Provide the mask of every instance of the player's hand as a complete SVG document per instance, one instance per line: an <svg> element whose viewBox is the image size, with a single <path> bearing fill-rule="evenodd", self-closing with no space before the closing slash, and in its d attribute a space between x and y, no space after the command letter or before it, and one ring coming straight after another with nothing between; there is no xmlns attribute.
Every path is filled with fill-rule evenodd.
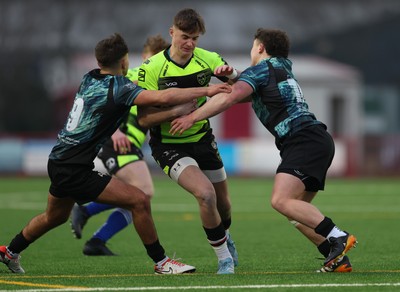
<svg viewBox="0 0 400 292"><path fill-rule="evenodd" d="M121 154L126 154L126 153L131 151L131 144L127 136L118 129L117 129L115 133L111 136L111 138L113 142L113 146L114 150L115 151Z"/></svg>
<svg viewBox="0 0 400 292"><path fill-rule="evenodd" d="M219 93L230 93L232 90L231 86L225 83L220 83L222 84L213 84L208 87L208 91L207 96L211 97Z"/></svg>
<svg viewBox="0 0 400 292"><path fill-rule="evenodd" d="M194 123L193 118L190 116L192 115L187 115L174 119L171 123L171 127L169 133L173 135L174 135L178 133L180 135L186 130L192 127Z"/></svg>
<svg viewBox="0 0 400 292"><path fill-rule="evenodd" d="M219 76L227 76L233 73L234 69L235 71L234 67L227 65L223 65L218 67L214 70L214 75Z"/></svg>

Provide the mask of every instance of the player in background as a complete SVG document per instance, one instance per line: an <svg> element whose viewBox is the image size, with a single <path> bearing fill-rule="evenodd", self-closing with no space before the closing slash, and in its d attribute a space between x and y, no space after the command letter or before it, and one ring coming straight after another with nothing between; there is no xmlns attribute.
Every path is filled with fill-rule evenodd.
<svg viewBox="0 0 400 292"><path fill-rule="evenodd" d="M138 107L139 122L142 126L150 127L150 145L153 157L164 172L184 189L193 195L198 203L202 225L209 243L214 250L218 260L218 274L234 274L234 268L238 263L238 253L229 231L231 224L231 204L228 190L226 174L210 124L209 120L205 119L196 123L192 128L183 135L178 137L170 134L170 119L165 119L156 113L158 109ZM209 86L210 80L216 68L227 63L216 53L196 47L200 36L205 33L204 20L194 9L183 9L177 13L173 20L173 24L169 31L171 38L171 46L165 50L150 58L142 64L139 73L138 84L144 88L163 90L176 87L184 88L194 86ZM230 66L225 66L223 74L233 79L237 76L237 72ZM198 107L203 106L206 102L207 96L197 99ZM221 81L229 81L224 75Z"/></svg>
<svg viewBox="0 0 400 292"><path fill-rule="evenodd" d="M149 169L143 157L141 149L146 139L147 129L139 126L137 119L137 106L132 106L129 113L119 128L103 146L98 155L106 168L109 174L113 175L127 183L135 186L142 190L151 199L154 193L154 188ZM132 216L129 210L121 208L116 208L109 216L107 220L93 235L85 244L83 250L83 254L90 256L111 256L115 254L106 246L107 241L127 226L132 223ZM94 202L82 206L75 204L71 213L71 224L72 232L78 240L82 237L82 231L89 218L104 211L115 208L113 205L103 204ZM163 39L161 35L156 35L148 37L143 47L142 54L142 61L146 59L168 47L168 42ZM132 82L137 83L137 79L138 67L129 69L126 77L130 79ZM172 109L176 111L176 115L187 113L182 106L177 106Z"/></svg>
<svg viewBox="0 0 400 292"><path fill-rule="evenodd" d="M241 73L230 94L220 94L212 98L202 107L188 115L177 119L172 122L171 134L184 135L197 122L218 114L238 102L251 101L255 113L267 130L271 132L275 139L282 160L277 169L271 199L271 206L289 219L294 226L316 245L325 258L324 265L318 272L350 272L352 267L346 254L349 249L355 246L356 238L336 226L330 218L324 216L311 202L319 190L324 190L326 174L334 156L334 141L327 131L327 127L310 112L300 87L292 72L292 62L288 59L289 49L289 40L286 33L280 30L258 29L255 35L251 53L251 66Z"/></svg>
<svg viewBox="0 0 400 292"><path fill-rule="evenodd" d="M20 264L20 253L29 247L35 241L49 231L62 224L67 222L75 202L81 204L92 201L113 205L131 210L134 226L149 256L155 263L154 272L158 274L177 274L195 271L195 267L178 262L165 255L165 251L160 243L151 213L150 198L141 190L114 177L94 171L94 160L103 144L107 141L120 125L123 119L133 105L150 106L148 105L165 106L190 102L194 98L208 94L213 95L220 92L231 90L229 86L224 84L204 88L174 89L159 91L144 90L125 77L129 66L128 48L123 38L118 33L110 37L102 40L95 46L95 54L99 67L85 74L77 93L71 110L63 129L59 132L57 141L49 156L48 163L48 173L51 182L47 199L47 207L45 211L31 219L23 229L6 245L0 246L0 259L13 273L25 273Z"/></svg>

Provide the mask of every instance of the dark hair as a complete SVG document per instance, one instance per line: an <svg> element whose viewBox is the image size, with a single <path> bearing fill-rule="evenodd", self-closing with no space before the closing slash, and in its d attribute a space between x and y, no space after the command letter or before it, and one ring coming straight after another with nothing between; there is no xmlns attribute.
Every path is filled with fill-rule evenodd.
<svg viewBox="0 0 400 292"><path fill-rule="evenodd" d="M173 23L173 25L184 32L189 33L194 33L199 32L203 35L206 31L203 18L193 9L187 8L178 12L174 18Z"/></svg>
<svg viewBox="0 0 400 292"><path fill-rule="evenodd" d="M287 58L289 54L289 50L290 44L287 34L283 31L276 29L267 29L259 28L256 32L254 38L258 40L263 44L268 55L275 57L282 57Z"/></svg>
<svg viewBox="0 0 400 292"><path fill-rule="evenodd" d="M153 54L155 54L165 49L169 46L169 44L160 34L156 34L158 35L148 37L143 47L146 51L146 49L150 51Z"/></svg>
<svg viewBox="0 0 400 292"><path fill-rule="evenodd" d="M116 33L109 37L98 42L95 48L95 55L99 65L106 67L112 67L116 65L120 59L124 57L128 52L128 48L125 41L120 34Z"/></svg>

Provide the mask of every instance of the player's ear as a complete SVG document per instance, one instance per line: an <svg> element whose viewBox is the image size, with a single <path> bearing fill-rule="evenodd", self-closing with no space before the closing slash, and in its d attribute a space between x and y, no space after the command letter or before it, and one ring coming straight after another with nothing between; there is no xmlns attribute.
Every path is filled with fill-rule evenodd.
<svg viewBox="0 0 400 292"><path fill-rule="evenodd" d="M263 53L265 50L265 45L264 47L263 43L260 42L258 46L258 50L259 54Z"/></svg>
<svg viewBox="0 0 400 292"><path fill-rule="evenodd" d="M129 58L127 54L125 57L121 59L121 67L123 71L126 70L128 70L129 66Z"/></svg>
<svg viewBox="0 0 400 292"><path fill-rule="evenodd" d="M172 25L169 29L169 34L172 38L173 35L173 31L174 32L173 26Z"/></svg>

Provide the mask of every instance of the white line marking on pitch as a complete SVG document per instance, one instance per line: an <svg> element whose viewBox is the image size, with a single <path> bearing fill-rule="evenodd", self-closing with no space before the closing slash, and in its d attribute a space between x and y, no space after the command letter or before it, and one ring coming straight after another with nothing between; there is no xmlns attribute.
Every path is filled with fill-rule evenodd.
<svg viewBox="0 0 400 292"><path fill-rule="evenodd" d="M345 284L331 283L333 284L327 283L329 284L280 284L258 285L249 285L227 286L220 285L210 286L171 286L163 287L159 286L141 287L123 287L119 288L105 287L81 288L61 289L34 289L12 290L14 292L40 292L63 291L141 291L164 290L183 290L196 289L200 290L213 289L217 290L220 289L263 289L290 288L310 288L333 287L377 287L400 286L400 283L353 283ZM1 292L12 291L10 290L0 290Z"/></svg>

